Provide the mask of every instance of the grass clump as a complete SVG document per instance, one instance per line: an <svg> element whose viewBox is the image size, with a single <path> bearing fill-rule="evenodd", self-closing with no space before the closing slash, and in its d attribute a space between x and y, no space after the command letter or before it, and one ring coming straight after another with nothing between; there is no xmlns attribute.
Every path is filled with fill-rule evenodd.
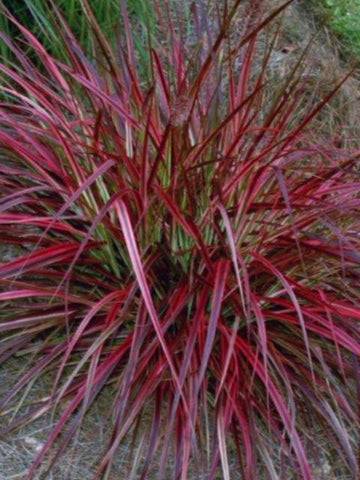
<svg viewBox="0 0 360 480"><path fill-rule="evenodd" d="M279 31L278 17L290 2L267 14L266 1L247 4L238 0L207 7L194 5L186 13L176 4L153 2L157 17L157 33L141 46L151 61L146 82L139 73L141 67L133 33L141 27L123 3L121 37L115 54L86 1L81 2L97 45L96 60L88 58L58 8L52 7L59 26L60 57L50 54L31 32L6 12L37 60L34 64L18 43L3 35L17 62L12 65L1 64L0 154L1 164L0 232L3 243L14 247L18 255L0 265L0 361L22 354L34 360L0 401L3 436L49 411L59 411L59 418L25 478L32 479L40 465L47 461L49 470L81 427L83 418L105 388L114 388L111 435L94 477L109 478L117 450L135 425L133 477L144 479L154 470L158 478L185 479L193 474L212 480L219 474L227 480L235 475L250 480L261 472L274 478L315 479L312 466L318 435L329 439L346 472L356 472L357 417L354 387L360 350L358 282L359 264L357 152L348 152L308 136L314 119L340 88L341 83L317 102L306 101L306 66L303 54L276 89L270 81L268 67ZM26 404L27 386L46 375L53 375L53 389L30 405ZM190 44L184 41L184 29L194 37Z"/></svg>
<svg viewBox="0 0 360 480"><path fill-rule="evenodd" d="M338 36L346 51L353 54L359 61L360 57L360 0L322 0L321 3L323 17L326 23L332 31L334 33Z"/></svg>
<svg viewBox="0 0 360 480"><path fill-rule="evenodd" d="M66 61L67 55L64 49L63 40L59 34L59 26L49 7L52 2L47 0L14 0L9 3L4 2L11 14L15 16L18 21L39 39L48 52ZM84 2L80 0L59 0L54 3L66 18L67 24L88 57L93 58L97 53L98 46L94 32L89 27L89 21ZM112 48L116 47L118 40L118 33L123 27L122 2L114 0L90 0L88 4L102 31ZM137 18L137 30L134 39L135 47L139 56L142 73L146 76L146 69L148 65L148 60L144 46L144 37L148 36L148 31L152 32L156 28L154 13L148 0L133 0L128 4L129 15ZM14 38L25 40L16 25L8 19L7 15L0 15L0 27L2 31ZM15 60L13 53L7 42L0 42L0 54L3 62ZM36 54L31 60L37 61ZM26 52L31 56L31 49Z"/></svg>

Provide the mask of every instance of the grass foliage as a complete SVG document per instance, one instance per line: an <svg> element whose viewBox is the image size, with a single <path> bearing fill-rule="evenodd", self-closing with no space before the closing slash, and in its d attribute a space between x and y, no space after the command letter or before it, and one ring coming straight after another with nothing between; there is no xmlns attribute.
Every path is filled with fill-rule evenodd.
<svg viewBox="0 0 360 480"><path fill-rule="evenodd" d="M256 479L263 471L266 478L314 479L312 468L319 430L350 474L357 471L356 449L358 418L355 396L360 348L359 321L359 204L358 153L338 149L330 142L310 143L307 136L314 118L342 85L314 103L306 100L307 73L304 55L282 82L273 83L268 67L280 27L277 20L288 3L269 13L264 2L193 3L188 12L175 3L151 1L156 20L156 35L133 38L144 27L120 1L123 29L113 50L86 1L81 0L95 46L96 60L87 56L59 10L52 4L61 54L51 53L7 11L6 16L22 36L17 43L1 34L16 61L1 64L0 147L1 170L0 231L2 243L17 255L0 265L0 361L25 353L33 361L0 401L3 435L63 404L58 422L28 473L28 480L50 454L49 468L71 441L88 409L107 385L114 390L111 437L98 465L97 478L109 478L115 453L135 424L133 475L146 480L154 467L158 478L187 479L192 472L201 478ZM27 387L49 373L55 378L51 394L27 405ZM149 69L141 73L141 53L150 58Z"/></svg>
<svg viewBox="0 0 360 480"><path fill-rule="evenodd" d="M59 26L56 18L49 8L49 0L13 0L9 2L4 2L4 4L23 26L36 36L49 53L66 62L67 53L64 47L63 39L59 33ZM54 3L66 17L67 24L86 54L91 60L98 53L96 36L89 26L89 20L82 0L59 0ZM89 0L89 6L109 44L113 47L117 44L119 30L124 27L121 5L121 1L111 0ZM148 0L133 0L128 4L129 15L138 19L138 27L134 40L140 59L141 70L144 71L143 65L148 66L147 52L144 48L144 40L148 35L148 31L152 32L155 28L155 18L153 10ZM0 15L0 29L13 39L24 40L23 36L6 15ZM15 60L12 50L6 42L0 42L0 54L3 62ZM31 58L36 63L38 58L34 54ZM26 53L31 56L32 52L30 48Z"/></svg>
<svg viewBox="0 0 360 480"><path fill-rule="evenodd" d="M359 61L360 57L360 0L322 0L321 3L323 16L327 24L334 33L338 36L348 53L352 53Z"/></svg>

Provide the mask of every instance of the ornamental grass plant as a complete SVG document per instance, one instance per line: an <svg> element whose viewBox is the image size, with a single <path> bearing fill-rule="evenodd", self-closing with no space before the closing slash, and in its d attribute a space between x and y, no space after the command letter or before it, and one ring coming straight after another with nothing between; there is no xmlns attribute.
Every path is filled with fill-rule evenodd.
<svg viewBox="0 0 360 480"><path fill-rule="evenodd" d="M3 6L3 13L20 35L18 42L1 33L15 60L0 64L1 83L0 120L0 231L2 246L14 253L0 265L0 362L20 355L29 361L24 371L0 401L1 436L5 436L48 412L58 412L56 424L25 478L31 480L46 461L48 472L70 444L88 411L105 388L113 392L110 437L93 478L110 478L115 457L135 424L137 432L130 447L136 451L131 478L158 479L315 479L317 439L328 438L329 448L354 480L358 472L359 411L356 402L359 385L360 334L359 329L359 150L348 151L329 138L314 142L313 122L347 79L317 101L306 93L309 71L306 48L288 74L276 83L267 69L281 28L281 16L291 0L269 12L266 2L225 1L221 3L150 1L157 20L147 36L137 17L120 1L122 27L112 48L87 0L80 1L96 46L93 56L83 50L56 3L50 2L62 55L53 54ZM53 375L53 388L36 402L27 403L28 388L46 375ZM142 55L149 60L147 69L141 62Z"/></svg>

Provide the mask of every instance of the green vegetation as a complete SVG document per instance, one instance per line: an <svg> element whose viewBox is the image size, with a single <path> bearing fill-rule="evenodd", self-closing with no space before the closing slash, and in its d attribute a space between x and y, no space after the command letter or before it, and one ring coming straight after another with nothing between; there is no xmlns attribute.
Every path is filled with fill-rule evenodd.
<svg viewBox="0 0 360 480"><path fill-rule="evenodd" d="M123 27L122 5L127 7L129 16L137 18L137 34L134 38L135 49L139 57L143 72L146 72L149 64L149 59L147 55L147 49L143 47L147 40L148 31L152 31L155 27L154 11L149 0L133 0L127 4L116 0L59 0L54 3L66 20L70 30L89 57L95 57L98 46L95 32L89 24L89 6L99 25L102 33L111 47L116 50L119 37L119 32ZM47 50L58 58L66 60L68 54L59 35L59 24L57 18L49 9L49 0L15 0L10 2L3 2L8 11L39 40ZM0 15L0 30L14 38L23 38L16 26L4 15ZM0 41L0 53L2 61L14 60L11 50L6 43Z"/></svg>
<svg viewBox="0 0 360 480"><path fill-rule="evenodd" d="M348 53L353 53L360 60L360 0L322 0L324 19L330 28L339 38Z"/></svg>

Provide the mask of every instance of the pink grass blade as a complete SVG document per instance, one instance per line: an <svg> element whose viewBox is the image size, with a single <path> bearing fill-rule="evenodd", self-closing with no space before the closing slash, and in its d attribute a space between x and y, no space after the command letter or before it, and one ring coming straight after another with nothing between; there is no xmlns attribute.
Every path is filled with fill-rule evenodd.
<svg viewBox="0 0 360 480"><path fill-rule="evenodd" d="M152 300L151 295L146 279L136 241L126 206L122 200L119 200L115 206L117 213L124 235L124 237L138 283L147 309L165 356L173 377L175 383L180 393L182 390L174 364L167 346L165 340L163 332Z"/></svg>
<svg viewBox="0 0 360 480"><path fill-rule="evenodd" d="M217 325L221 310L221 306L230 265L228 260L221 260L217 265L215 272L215 277L214 290L209 321L206 338L198 375L197 376L197 385L196 389L198 393L203 381L208 364L216 333Z"/></svg>

